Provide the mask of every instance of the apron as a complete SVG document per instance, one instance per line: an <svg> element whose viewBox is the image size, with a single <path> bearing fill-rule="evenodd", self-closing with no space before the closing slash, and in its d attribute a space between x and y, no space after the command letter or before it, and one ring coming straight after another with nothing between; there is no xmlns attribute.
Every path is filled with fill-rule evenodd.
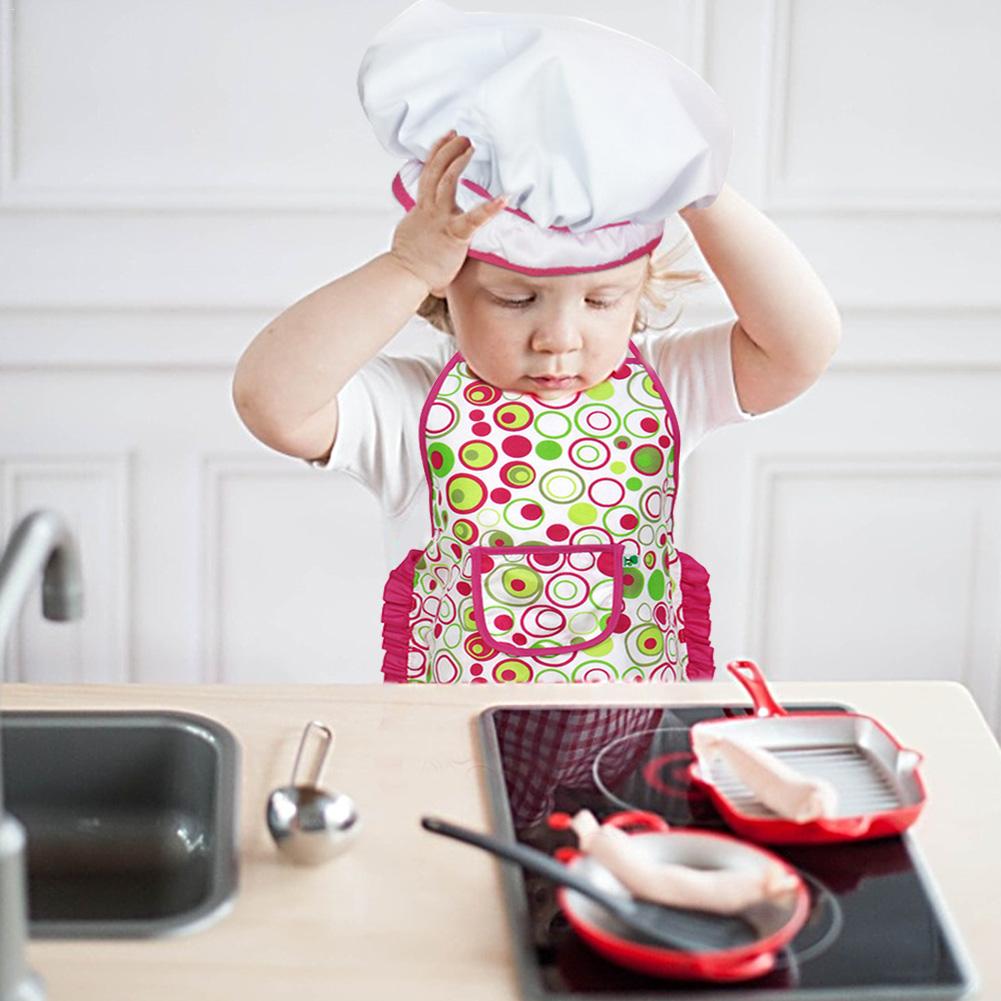
<svg viewBox="0 0 1001 1001"><path fill-rule="evenodd" d="M480 380L456 352L436 379L421 410L420 439L429 493L432 536L425 548L411 550L386 583L382 615L385 681L447 683L646 681L705 680L713 677L707 571L674 547L673 526L680 448L677 417L660 380L631 342L625 360L606 380L586 390L548 401L529 393L503 391Z"/></svg>

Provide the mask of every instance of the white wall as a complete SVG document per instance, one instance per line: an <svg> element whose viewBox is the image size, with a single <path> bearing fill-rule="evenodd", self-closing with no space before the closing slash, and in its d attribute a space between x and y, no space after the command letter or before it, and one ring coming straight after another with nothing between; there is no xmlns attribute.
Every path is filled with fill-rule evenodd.
<svg viewBox="0 0 1001 1001"><path fill-rule="evenodd" d="M258 329L294 299L385 249L397 214L387 186L397 166L378 145L357 103L354 78L365 43L407 1L168 0L1 0L0 152L0 530L40 504L63 511L81 536L89 612L78 625L45 625L34 600L10 646L7 677L26 680L257 681L378 680L378 604L385 574L380 519L368 494L351 481L267 452L242 429L229 402L231 366ZM772 677L954 677L969 684L992 723L1000 722L1001 604L1001 140L997 126L1001 8L989 0L920 3L901 0L696 0L557 3L483 3L482 7L572 12L648 38L695 66L718 90L736 123L731 184L789 232L833 291L844 320L844 345L828 375L798 402L757 423L716 433L693 456L682 473L681 542L712 571L717 659L754 655ZM719 287L688 305L686 326L729 315Z"/></svg>

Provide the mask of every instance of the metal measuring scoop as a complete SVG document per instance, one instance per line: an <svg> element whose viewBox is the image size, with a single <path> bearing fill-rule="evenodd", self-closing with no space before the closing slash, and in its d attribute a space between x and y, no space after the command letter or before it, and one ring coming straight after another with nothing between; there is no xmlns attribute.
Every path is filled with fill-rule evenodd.
<svg viewBox="0 0 1001 1001"><path fill-rule="evenodd" d="M315 720L307 724L302 735L293 767L290 784L276 789L270 794L267 805L267 822L269 830L278 848L296 864L315 864L323 862L343 852L353 842L361 822L351 797L339 792L328 793L319 787L320 775L333 744L333 734L329 727ZM322 752L316 768L312 784L297 784L296 777L309 733L314 727L323 734Z"/></svg>

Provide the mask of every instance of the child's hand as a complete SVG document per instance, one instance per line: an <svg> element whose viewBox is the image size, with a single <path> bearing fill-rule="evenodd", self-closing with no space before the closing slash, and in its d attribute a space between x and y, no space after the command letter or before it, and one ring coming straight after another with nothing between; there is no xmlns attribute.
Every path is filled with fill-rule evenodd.
<svg viewBox="0 0 1001 1001"><path fill-rule="evenodd" d="M474 149L468 139L454 134L453 130L439 139L429 154L419 178L416 203L398 225L395 231L390 253L410 271L427 284L428 290L442 290L449 285L461 269L466 258L469 244L476 230L504 209L506 202L504 195L483 203L466 212L460 211L454 200L460 174L471 158Z"/></svg>

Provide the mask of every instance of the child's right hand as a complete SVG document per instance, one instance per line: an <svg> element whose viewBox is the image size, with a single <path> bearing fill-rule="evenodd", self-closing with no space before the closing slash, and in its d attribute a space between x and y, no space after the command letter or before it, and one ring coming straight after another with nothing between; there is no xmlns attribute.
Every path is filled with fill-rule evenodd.
<svg viewBox="0 0 1001 1001"><path fill-rule="evenodd" d="M428 290L442 291L451 283L464 264L472 237L478 229L504 209L506 198L502 195L463 213L456 204L455 196L460 175L473 154L473 148L468 138L455 135L453 129L438 140L431 151L419 177L416 203L396 227L390 253L411 272L427 284Z"/></svg>

